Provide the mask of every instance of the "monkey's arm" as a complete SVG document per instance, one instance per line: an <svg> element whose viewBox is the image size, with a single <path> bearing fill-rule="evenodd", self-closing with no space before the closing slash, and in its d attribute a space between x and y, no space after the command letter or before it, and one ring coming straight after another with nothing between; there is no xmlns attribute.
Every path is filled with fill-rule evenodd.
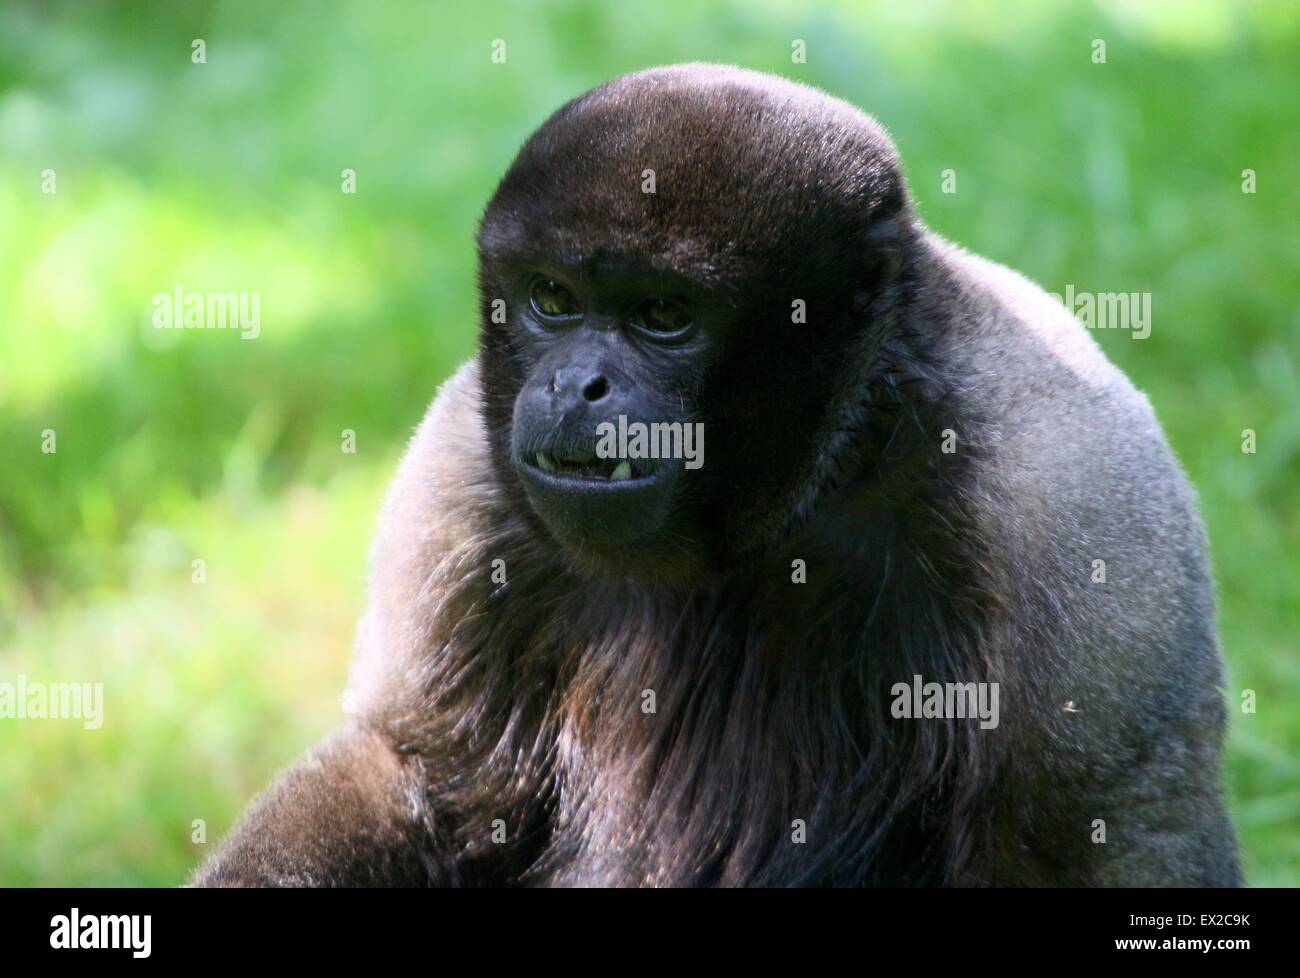
<svg viewBox="0 0 1300 978"><path fill-rule="evenodd" d="M191 886L420 886L432 882L426 860L428 832L418 762L401 757L374 733L354 726L328 739L287 772L255 801L220 848L194 875Z"/></svg>
<svg viewBox="0 0 1300 978"><path fill-rule="evenodd" d="M439 621L433 610L448 586L434 572L440 566L456 568L479 487L466 473L488 471L478 410L478 378L473 362L445 384L411 446L381 516L381 533L375 549L371 607L361 624L348 697L351 724L290 769L252 805L217 853L193 877L194 885L440 885L459 881L463 851L449 852L449 840L433 840L431 807L420 754L398 754L393 749L394 738L429 746L418 725L432 712L408 678L425 669L429 629L404 627L407 622ZM379 728L404 732L384 737L375 732Z"/></svg>

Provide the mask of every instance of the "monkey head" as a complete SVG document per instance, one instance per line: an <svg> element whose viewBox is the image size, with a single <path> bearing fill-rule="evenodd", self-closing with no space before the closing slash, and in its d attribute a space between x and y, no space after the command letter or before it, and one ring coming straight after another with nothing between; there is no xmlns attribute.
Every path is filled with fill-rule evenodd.
<svg viewBox="0 0 1300 978"><path fill-rule="evenodd" d="M523 146L486 209L478 235L483 411L496 470L578 566L597 573L682 579L737 559L769 542L805 513L842 459L844 413L859 401L866 354L885 330L880 301L896 278L913 224L895 150L880 126L848 103L774 76L709 64L648 70L612 81L561 107Z"/></svg>

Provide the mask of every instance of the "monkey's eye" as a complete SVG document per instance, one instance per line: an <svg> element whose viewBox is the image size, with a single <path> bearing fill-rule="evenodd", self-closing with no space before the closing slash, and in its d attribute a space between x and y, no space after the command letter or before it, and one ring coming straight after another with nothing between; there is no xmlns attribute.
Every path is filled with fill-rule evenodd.
<svg viewBox="0 0 1300 978"><path fill-rule="evenodd" d="M685 334L691 327L693 323L691 310L685 301L674 298L655 298L643 302L635 311L631 319L633 323L650 332L662 336L679 336Z"/></svg>
<svg viewBox="0 0 1300 978"><path fill-rule="evenodd" d="M543 319L555 319L572 317L579 313L580 309L576 298L570 290L556 281L549 279L536 279L531 288L530 299L533 310Z"/></svg>

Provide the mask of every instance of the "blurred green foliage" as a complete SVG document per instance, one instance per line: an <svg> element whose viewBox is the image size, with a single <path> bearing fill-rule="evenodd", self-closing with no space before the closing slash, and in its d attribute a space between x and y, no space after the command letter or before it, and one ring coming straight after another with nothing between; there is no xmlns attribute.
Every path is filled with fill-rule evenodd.
<svg viewBox="0 0 1300 978"><path fill-rule="evenodd" d="M1151 291L1152 337L1098 332L1098 341L1150 396L1199 491L1214 548L1233 707L1243 687L1257 691L1258 713L1234 712L1228 783L1252 883L1293 885L1300 881L1300 363L1300 198L1295 135L1300 127L1300 7L1279 2L931 3L474 3L24 3L0 8L0 679L104 682L107 720L94 732L73 721L0 721L0 884L177 884L208 847L191 842L193 820L204 819L209 845L274 771L336 722L375 508L403 442L438 383L474 346L473 230L485 200L521 140L561 102L616 74L659 63L700 59L738 63L814 83L875 113L896 137L924 217L940 233L1024 272L1051 290ZM192 290L261 292L263 334L253 343L233 332L153 330L150 297L179 283ZM1258 454L1241 453L1242 429L1258 431ZM356 169L357 194L340 194L342 169ZM957 194L940 194L940 173L956 170ZM343 428L357 432L357 454L339 451ZM206 40L207 64L191 63L192 39ZM791 63L792 39L807 42L807 64ZM1257 171L1258 193L1242 194L1242 170ZM508 42L505 65L488 57L495 38ZM192 560L206 561L207 584L191 583ZM57 454L40 452L43 430L57 432ZM1106 40L1106 64L1091 61L1094 38ZM56 171L57 193L40 192L44 170Z"/></svg>

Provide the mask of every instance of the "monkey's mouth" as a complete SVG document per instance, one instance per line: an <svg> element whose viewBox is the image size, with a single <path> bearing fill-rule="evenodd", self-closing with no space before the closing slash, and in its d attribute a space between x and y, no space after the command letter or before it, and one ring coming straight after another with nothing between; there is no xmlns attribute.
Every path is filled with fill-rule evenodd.
<svg viewBox="0 0 1300 978"><path fill-rule="evenodd" d="M597 552L610 552L616 563L622 560L622 548L647 539L664 525L674 500L679 468L671 460L604 458L596 455L594 440L589 446L568 444L524 447L514 455L514 465L532 507L559 543L589 559Z"/></svg>
<svg viewBox="0 0 1300 978"><path fill-rule="evenodd" d="M651 471L639 460L598 457L595 453L580 449L535 451L526 456L526 462L532 467L556 478L593 481L624 482L646 478Z"/></svg>

